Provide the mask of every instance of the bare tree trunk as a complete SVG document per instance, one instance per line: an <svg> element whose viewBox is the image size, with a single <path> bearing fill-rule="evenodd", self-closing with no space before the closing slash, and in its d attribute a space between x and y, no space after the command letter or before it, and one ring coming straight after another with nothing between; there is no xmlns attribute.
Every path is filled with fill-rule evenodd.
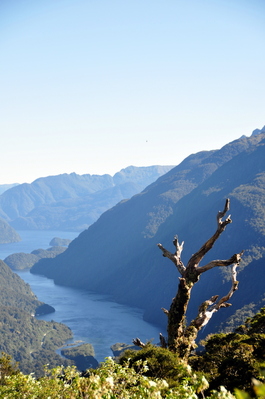
<svg viewBox="0 0 265 399"><path fill-rule="evenodd" d="M185 266L181 260L181 254L184 243L179 244L177 236L174 238L173 243L176 249L175 253L171 253L160 244L157 245L163 253L163 256L168 257L175 265L181 275L177 293L173 299L169 310L162 309L168 316L168 348L172 351L178 353L182 358L187 359L193 349L196 347L195 340L200 329L207 324L213 314L222 307L230 306L226 301L232 296L238 285L236 278L236 268L240 261L243 252L233 255L229 260L214 260L204 266L199 266L201 261L208 251L212 248L214 244L228 224L232 222L230 215L223 221L222 219L229 209L230 202L227 198L223 212L217 213L217 227L216 231L210 239L193 255ZM228 266L233 264L232 281L232 287L228 294L216 303L218 296L214 296L209 300L204 302L199 308L198 316L186 328L185 319L193 285L198 282L201 274L217 266Z"/></svg>

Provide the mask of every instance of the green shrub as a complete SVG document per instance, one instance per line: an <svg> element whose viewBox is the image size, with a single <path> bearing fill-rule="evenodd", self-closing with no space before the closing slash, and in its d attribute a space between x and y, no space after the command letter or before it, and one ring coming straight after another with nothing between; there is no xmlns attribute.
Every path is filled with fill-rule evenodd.
<svg viewBox="0 0 265 399"><path fill-rule="evenodd" d="M3 352L1 353L0 362L0 383L1 385L5 383L5 379L7 376L11 376L15 375L19 373L18 367L18 363L13 361L11 356L7 355L7 354Z"/></svg>
<svg viewBox="0 0 265 399"><path fill-rule="evenodd" d="M7 364L5 368L10 371L4 376L0 385L0 399L82 399L181 399L234 399L236 398L223 387L207 396L203 396L203 389L207 388L208 384L203 376L194 376L194 384L190 384L191 378L191 371L189 367L179 367L179 375L182 374L177 386L170 388L165 379L159 378L152 378L145 375L149 372L147 364L150 357L144 361L140 359L133 362L135 367L129 367L130 360L123 360L123 365L117 363L111 358L107 358L98 369L92 369L88 370L85 377L79 373L74 366L70 367L57 367L51 370L46 366L44 376L38 379L31 374L25 375L19 371L8 367L13 365L9 356L3 356L3 364ZM153 353L152 358L158 358L167 364L166 358L170 359L174 363L167 351L161 356L160 349L148 348ZM185 375L189 376L187 379Z"/></svg>
<svg viewBox="0 0 265 399"><path fill-rule="evenodd" d="M264 340L263 334L256 334L251 336L244 334L231 333L229 334L215 334L208 339L205 344L205 352L200 356L196 356L190 359L190 363L195 370L203 372L208 380L210 385L210 389L216 389L221 385L225 386L231 393L236 388L243 390L250 391L252 387L252 378L263 379L260 371L264 360L263 356L264 350L263 346Z"/></svg>
<svg viewBox="0 0 265 399"><path fill-rule="evenodd" d="M192 372L191 367L178 358L178 356L167 349L147 344L142 350L138 351L129 350L125 351L124 355L120 358L120 362L122 365L128 363L137 373L141 370L139 365L144 364L148 367L142 372L146 377L162 379L166 380L170 388L180 388L180 386L185 386L185 390L190 389L195 392L199 392L207 388L209 385L201 373L196 374Z"/></svg>

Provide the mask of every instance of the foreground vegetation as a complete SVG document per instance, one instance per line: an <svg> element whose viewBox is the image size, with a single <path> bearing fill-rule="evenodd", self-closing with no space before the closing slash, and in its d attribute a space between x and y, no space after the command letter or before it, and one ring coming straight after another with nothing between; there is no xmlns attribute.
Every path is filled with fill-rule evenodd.
<svg viewBox="0 0 265 399"><path fill-rule="evenodd" d="M74 367L68 367L66 368L58 367L52 370L46 370L46 375L39 379L35 379L33 375L24 375L10 366L10 359L4 355L1 365L8 369L5 376L1 373L0 398L11 399L29 398L70 399L81 398L98 399L102 398L107 399L130 399L137 398L144 399L163 398L167 399L184 398L199 398L199 396L208 385L206 380L203 376L199 377L192 375L187 366L182 365L182 371L180 375L183 379L181 383L178 387L171 388L165 379L147 377L145 374L148 370L147 362L139 361L137 364L137 370L129 366L129 362L123 365L115 363L113 359L109 358L103 363L99 369L89 371L85 377L79 374ZM219 393L215 392L206 397L211 399L218 398L235 398L222 388Z"/></svg>
<svg viewBox="0 0 265 399"><path fill-rule="evenodd" d="M221 386L218 390L214 390L208 394L203 393L207 390L209 386L208 382L204 376L193 372L189 366L182 364L179 360L178 370L179 374L173 386L165 379L145 376L150 372L147 359L144 361L140 360L133 365L136 367L131 367L128 361L122 365L109 358L98 369L87 371L85 376L78 372L74 366L65 368L59 367L50 370L46 369L45 376L37 379L31 374L26 376L16 369L16 366L12 365L10 357L3 354L0 363L1 368L0 389L0 398L11 399L31 399L35 398L52 399L132 399L175 399L180 398L185 399L197 399L201 398L214 399L236 399L265 398L265 385L255 382L252 396L243 391L236 390L234 395L228 391L225 387Z"/></svg>
<svg viewBox="0 0 265 399"><path fill-rule="evenodd" d="M265 379L264 375L265 363L265 307L254 317L250 318L233 333L212 335L206 340L204 352L189 357L188 362L181 359L174 353L165 348L155 346L148 342L142 350L126 350L119 359L108 358L96 369L90 369L80 373L74 366L62 366L50 369L48 365L44 367L44 375L38 378L34 373L26 375L19 370L17 363L13 363L11 357L3 353L0 359L0 398L11 399L19 398L30 399L36 398L65 399L149 399L153 398L162 399L238 399L265 398Z"/></svg>

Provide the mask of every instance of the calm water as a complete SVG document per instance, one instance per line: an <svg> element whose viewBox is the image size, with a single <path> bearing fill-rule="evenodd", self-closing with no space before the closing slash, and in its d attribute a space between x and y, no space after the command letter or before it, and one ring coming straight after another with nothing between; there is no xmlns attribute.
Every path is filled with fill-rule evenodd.
<svg viewBox="0 0 265 399"><path fill-rule="evenodd" d="M158 341L160 330L156 327L142 320L142 310L121 305L111 301L108 297L101 295L97 295L86 291L55 285L53 281L44 277L30 274L29 271L16 272L25 282L29 283L33 291L38 297L42 301L49 304L55 308L56 312L39 318L48 321L53 320L64 323L70 327L74 335L74 341L79 340L90 343L94 346L96 357L98 361L103 361L106 356L112 356L110 346L118 342L131 344L133 338L138 337L143 341L151 340ZM16 252L30 252L35 249L40 248L49 248L49 243L53 237L68 238L73 239L78 233L69 232L28 232L19 232L23 241L19 243L0 245L0 259L3 259L10 254Z"/></svg>
<svg viewBox="0 0 265 399"><path fill-rule="evenodd" d="M4 260L8 255L19 252L31 253L34 250L41 248L46 250L50 246L49 244L51 240L55 237L71 239L71 240L77 237L79 234L78 232L52 231L18 231L22 241L17 243L5 244L0 244L0 259Z"/></svg>

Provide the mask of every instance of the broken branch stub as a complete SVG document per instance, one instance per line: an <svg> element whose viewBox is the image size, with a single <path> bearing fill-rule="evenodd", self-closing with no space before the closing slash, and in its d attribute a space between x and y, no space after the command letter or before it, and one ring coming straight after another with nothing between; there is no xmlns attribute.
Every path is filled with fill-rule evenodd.
<svg viewBox="0 0 265 399"><path fill-rule="evenodd" d="M177 236L175 236L173 242L173 243L175 246L176 250L174 254L169 251L162 246L162 244L157 244L157 245L162 252L164 257L166 257L168 258L174 263L178 270L181 275L183 275L186 269L182 261L181 260L181 255L183 248L184 244L184 240L180 245L177 238Z"/></svg>

